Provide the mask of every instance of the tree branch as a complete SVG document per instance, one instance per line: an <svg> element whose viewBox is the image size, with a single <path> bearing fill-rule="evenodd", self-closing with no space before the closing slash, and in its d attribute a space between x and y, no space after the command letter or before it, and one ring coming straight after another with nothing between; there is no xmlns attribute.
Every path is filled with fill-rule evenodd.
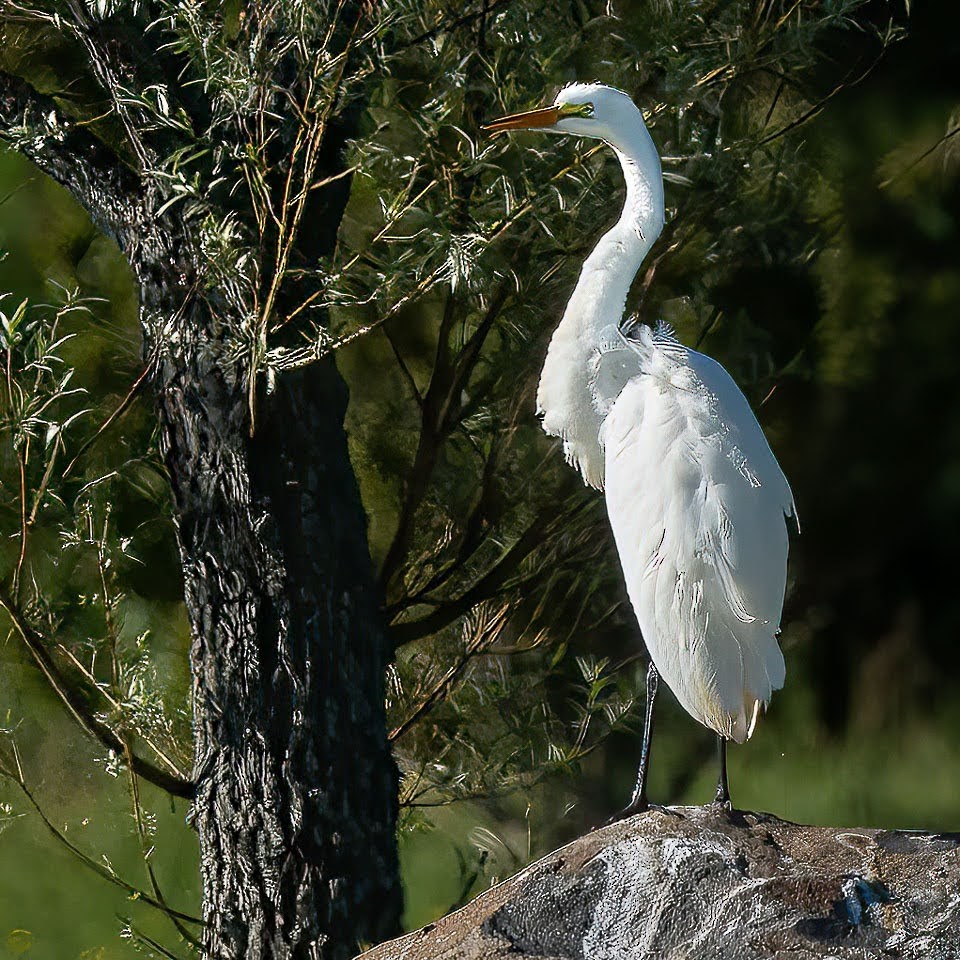
<svg viewBox="0 0 960 960"><path fill-rule="evenodd" d="M504 608L496 612L489 623L483 625L469 642L457 661L448 669L427 695L422 698L407 717L389 733L388 738L391 742L398 740L441 700L446 698L454 682L474 657L489 648L501 634L507 623L508 610Z"/></svg>
<svg viewBox="0 0 960 960"><path fill-rule="evenodd" d="M438 631L452 623L478 603L494 596L516 570L520 563L544 541L547 524L541 519L533 522L489 571L462 594L425 617L392 625L390 631L395 648Z"/></svg>
<svg viewBox="0 0 960 960"><path fill-rule="evenodd" d="M42 171L67 188L88 213L97 227L116 241L127 252L139 229L141 218L132 198L140 197L144 184L111 149L91 135L88 129L66 118L53 98L38 92L22 79L0 70L0 138L33 161Z"/></svg>
<svg viewBox="0 0 960 960"><path fill-rule="evenodd" d="M99 876L108 882L125 890L130 897L145 903L180 921L196 924L203 924L201 919L174 909L153 897L148 893L124 880L120 876L90 857L68 839L51 821L27 785L20 767L19 756L14 745L16 764L16 770L9 769L0 762L0 774L7 777L16 783L47 829L73 856Z"/></svg>
<svg viewBox="0 0 960 960"><path fill-rule="evenodd" d="M452 32L462 27L484 19L492 13L496 12L514 2L514 0L492 0L492 2L484 3L480 10L465 13L451 20L441 22L434 27L395 47L398 52L406 50L426 41L431 40L444 33Z"/></svg>
<svg viewBox="0 0 960 960"><path fill-rule="evenodd" d="M381 581L385 591L400 571L408 550L418 509L429 487L429 483L444 436L446 388L452 374L449 355L449 332L456 313L457 300L451 293L446 301L438 333L437 350L430 382L421 403L421 428L414 460L407 478L405 494L395 534L385 556L380 573Z"/></svg>
<svg viewBox="0 0 960 960"><path fill-rule="evenodd" d="M87 703L85 697L71 685L52 657L42 637L24 619L10 596L0 590L0 606L5 612L52 689L82 729L119 757L125 757L128 751L123 741L113 729L98 719ZM147 781L175 796L191 800L194 795L194 784L185 778L172 775L129 751L134 772Z"/></svg>

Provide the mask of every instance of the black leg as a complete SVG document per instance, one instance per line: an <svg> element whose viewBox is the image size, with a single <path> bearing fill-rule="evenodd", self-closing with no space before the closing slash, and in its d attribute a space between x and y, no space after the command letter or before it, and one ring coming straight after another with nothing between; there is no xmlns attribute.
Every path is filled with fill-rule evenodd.
<svg viewBox="0 0 960 960"><path fill-rule="evenodd" d="M645 710L644 731L636 782L630 802L626 810L631 812L639 812L647 809L649 805L647 795L647 783L650 753L654 721L654 704L658 688L659 674L651 659L646 676L646 703Z"/></svg>
<svg viewBox="0 0 960 960"><path fill-rule="evenodd" d="M654 705L658 685L659 675L652 661L648 667L646 681L646 700L644 732L636 783L629 805L605 822L604 826L619 821L636 813L649 809L646 788L654 715Z"/></svg>
<svg viewBox="0 0 960 960"><path fill-rule="evenodd" d="M716 794L714 801L715 804L725 806L729 808L731 804L729 790L727 775L726 758L727 750L725 738L719 735L717 737L718 749L719 775Z"/></svg>

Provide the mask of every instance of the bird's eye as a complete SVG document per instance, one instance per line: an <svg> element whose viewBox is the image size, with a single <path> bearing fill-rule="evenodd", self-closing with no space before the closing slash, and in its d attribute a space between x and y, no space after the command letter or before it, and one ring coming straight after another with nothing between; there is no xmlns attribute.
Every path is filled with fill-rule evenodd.
<svg viewBox="0 0 960 960"><path fill-rule="evenodd" d="M589 118L593 116L594 111L594 107L592 103L566 103L559 105L558 110L560 115L560 119L575 117L584 118Z"/></svg>

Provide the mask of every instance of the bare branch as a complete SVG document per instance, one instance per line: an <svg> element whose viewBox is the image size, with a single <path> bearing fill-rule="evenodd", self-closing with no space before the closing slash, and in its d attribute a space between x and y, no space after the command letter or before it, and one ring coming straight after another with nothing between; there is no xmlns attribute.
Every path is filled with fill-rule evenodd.
<svg viewBox="0 0 960 960"><path fill-rule="evenodd" d="M53 98L39 93L21 79L0 71L0 138L32 160L41 170L66 187L86 210L100 230L114 238L123 250L143 240L135 240L143 218L134 198L141 197L144 185L113 151L91 135L88 128L65 117Z"/></svg>
<svg viewBox="0 0 960 960"><path fill-rule="evenodd" d="M108 429L118 419L128 410L155 367L155 362L151 360L134 382L118 406L110 413L97 430L94 435L86 440L62 472L61 479L65 479L70 474L77 463ZM34 520L43 492L42 488L38 493L31 517L31 524Z"/></svg>
<svg viewBox="0 0 960 960"><path fill-rule="evenodd" d="M481 601L495 596L497 592L516 571L520 563L530 555L543 541L547 524L542 517L531 524L490 570L460 596L446 603L437 610L421 618L392 625L390 631L395 648L438 631L452 623Z"/></svg>
<svg viewBox="0 0 960 960"><path fill-rule="evenodd" d="M947 142L960 133L960 125L954 127L941 137L931 146L914 159L908 164L894 174L880 182L877 186L881 189L885 189L893 183L904 176L921 163Z"/></svg>
<svg viewBox="0 0 960 960"><path fill-rule="evenodd" d="M511 4L515 0L494 0L482 4L481 9L465 13L448 21L442 21L436 26L415 36L409 40L397 46L397 51L405 50L435 38L444 33L452 32L460 28L484 19L491 14L497 12Z"/></svg>
<svg viewBox="0 0 960 960"><path fill-rule="evenodd" d="M126 747L121 737L110 727L98 719L87 703L85 697L71 685L52 657L43 638L26 622L12 598L0 590L0 604L52 689L82 729L119 757L126 756ZM194 785L190 780L172 775L149 762L131 753L134 771L145 780L175 796L192 799L194 795Z"/></svg>
<svg viewBox="0 0 960 960"><path fill-rule="evenodd" d="M433 687L420 701L406 718L388 734L388 739L393 742L399 739L439 702L446 697L455 681L474 657L488 649L499 637L508 621L509 607L505 606L496 612L490 621L482 625L471 639L457 661L450 667Z"/></svg>

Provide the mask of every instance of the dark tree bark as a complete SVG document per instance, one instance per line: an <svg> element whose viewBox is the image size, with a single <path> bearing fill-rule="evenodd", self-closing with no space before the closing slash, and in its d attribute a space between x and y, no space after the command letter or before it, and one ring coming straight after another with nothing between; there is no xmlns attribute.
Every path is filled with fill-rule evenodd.
<svg viewBox="0 0 960 960"><path fill-rule="evenodd" d="M385 627L367 548L365 521L342 427L347 393L331 359L279 376L274 390L257 395L257 434L251 438L245 361L238 361L229 334L244 323L228 299L202 288L190 227L173 212L156 214L166 199L153 179L144 179L105 145L63 116L54 100L40 95L20 78L0 73L0 133L70 191L127 255L140 287L144 354L153 362L163 449L171 477L188 609L193 627L194 720L196 747L194 822L200 837L206 952L212 958L342 958L352 955L359 940L377 941L395 931L401 909L396 851L396 772L385 737L384 672L388 655ZM324 198L323 227L312 231L312 254L331 251L345 199L345 191ZM328 166L317 175L337 174L346 128L331 126L322 154Z"/></svg>
<svg viewBox="0 0 960 960"><path fill-rule="evenodd" d="M364 534L364 521L349 465L342 425L345 394L332 363L280 378L275 393L261 399L261 426L250 442L243 385L230 385L202 345L181 346L184 355L165 358L160 379L168 461L177 502L188 606L194 622L193 666L197 769L196 823L200 833L208 946L213 957L345 956L359 937L378 940L395 925L398 914L397 866L395 857L396 779L385 737L383 682L386 647ZM324 949L327 937L340 931L354 931L346 937Z"/></svg>

